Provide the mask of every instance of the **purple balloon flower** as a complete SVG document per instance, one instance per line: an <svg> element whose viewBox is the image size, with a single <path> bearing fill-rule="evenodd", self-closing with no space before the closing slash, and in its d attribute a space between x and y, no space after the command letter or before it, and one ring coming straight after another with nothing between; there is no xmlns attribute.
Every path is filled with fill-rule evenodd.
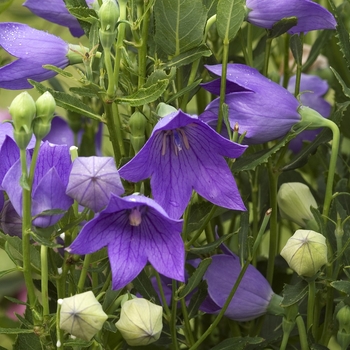
<svg viewBox="0 0 350 350"><path fill-rule="evenodd" d="M81 37L84 33L78 21L74 16L70 14L63 0L47 0L43 1L39 0L27 0L23 5L36 15L45 19L50 22L58 24L62 26L68 27L72 35L76 37Z"/></svg>
<svg viewBox="0 0 350 350"><path fill-rule="evenodd" d="M315 2L308 0L246 0L246 6L248 9L248 14L246 20L254 25L268 29L271 29L275 23L286 17L297 17L297 25L288 30L288 33L292 34L322 29L335 29L337 24L333 15L327 10Z"/></svg>
<svg viewBox="0 0 350 350"><path fill-rule="evenodd" d="M143 196L133 195L122 198L112 194L108 206L100 214L85 225L76 239L71 246L66 249L70 252L76 254L89 254L107 246L112 272L113 289L123 288L135 278L149 261L158 272L172 279L184 281L184 246L181 238L182 220L171 219L163 209L153 200Z"/></svg>
<svg viewBox="0 0 350 350"><path fill-rule="evenodd" d="M93 157L79 157L74 160L70 174L66 193L73 198L80 204L89 208L96 212L101 211L108 204L111 194L120 195L124 193L124 189L120 179L113 157Z"/></svg>
<svg viewBox="0 0 350 350"><path fill-rule="evenodd" d="M59 209L65 211L73 204L73 200L65 193L69 175L69 171L71 164L70 156L68 147L64 145L54 145L46 142L41 145L36 164L32 189L32 216L39 216L32 221L34 225L40 227L46 227L54 225L57 221L61 219L64 214L47 215L41 216L39 214L47 210ZM20 184L21 172L21 166L19 158L9 170L6 174L3 180L2 185L7 193L9 198L17 213L22 216L22 188Z"/></svg>
<svg viewBox="0 0 350 350"><path fill-rule="evenodd" d="M267 309L274 294L268 282L254 266L250 264L238 288L225 313L225 316L236 321L246 321L254 319L266 313ZM241 270L241 266L238 257L231 253L230 255L216 255L212 256L212 262L209 266L203 278L208 283L208 297L201 305L200 310L211 314L217 314L223 306L236 281Z"/></svg>
<svg viewBox="0 0 350 350"><path fill-rule="evenodd" d="M263 76L255 69L245 65L237 64L228 64L227 71L227 94L224 102L228 105L229 120L231 128L235 127L236 123L238 123L240 135L246 131L245 142L249 144L253 144L262 143L274 140L285 135L290 131L291 127L300 121L301 117L298 112L299 102L291 93L278 84ZM212 126L217 123L218 113L221 99L217 98L209 104L199 118ZM220 94L220 78L202 86L207 90L218 95ZM208 70L216 75L221 76L222 65L215 65L213 66L205 66Z"/></svg>
<svg viewBox="0 0 350 350"><path fill-rule="evenodd" d="M166 116L159 121L155 127L150 138L136 156L119 170L120 176L129 181L137 182L146 178L151 177L152 196L163 207L170 217L179 218L184 211L190 199L193 189L209 201L219 206L235 210L246 210L244 206L234 179L224 157L237 158L243 153L246 147L230 141L224 138L196 117L189 116L180 110Z"/></svg>
<svg viewBox="0 0 350 350"><path fill-rule="evenodd" d="M324 98L324 96L327 92L329 88L327 81L324 80L317 76L303 74L301 75L300 90L301 94L300 99L303 105L311 108L315 110L323 116L323 117L328 118L330 114L331 110L331 105ZM302 149L303 141L313 141L318 134L322 129L318 128L313 130L306 130L299 134L293 139L289 142L289 147L294 153L298 153ZM290 78L289 83L287 89L293 94L295 90L295 85L296 77L294 76Z"/></svg>
<svg viewBox="0 0 350 350"><path fill-rule="evenodd" d="M0 68L0 88L11 89L15 90L33 88L26 79L32 79L38 81L43 81L51 78L58 73L45 69L41 66L48 64L56 66L63 69L70 63L66 55L69 50L68 44L60 38L46 32L34 29L24 24L9 22L0 23L0 46L9 53L18 59Z"/></svg>

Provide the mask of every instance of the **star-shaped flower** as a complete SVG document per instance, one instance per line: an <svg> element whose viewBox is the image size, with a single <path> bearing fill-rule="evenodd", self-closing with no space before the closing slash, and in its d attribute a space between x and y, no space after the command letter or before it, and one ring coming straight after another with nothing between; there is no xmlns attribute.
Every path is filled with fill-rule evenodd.
<svg viewBox="0 0 350 350"><path fill-rule="evenodd" d="M159 121L155 127L150 138L136 156L119 170L120 176L129 181L137 182L146 178L151 177L152 196L163 207L170 217L179 218L183 213L190 199L193 189L209 201L219 206L235 210L246 210L234 179L224 157L237 158L243 153L246 147L230 141L224 138L196 117L191 116L179 110L168 115Z"/></svg>
<svg viewBox="0 0 350 350"><path fill-rule="evenodd" d="M99 157L93 156L91 157L79 157L74 160L70 174L66 193L77 201L81 205L85 206L97 212L103 209L108 203L111 193L118 195L124 194L124 189L122 184L113 157Z"/></svg>
<svg viewBox="0 0 350 350"><path fill-rule="evenodd" d="M76 239L71 246L66 249L70 252L76 254L89 254L107 246L112 273L113 289L123 288L135 278L149 261L158 272L172 279L184 281L184 247L180 233L182 229L182 221L171 219L159 204L153 200L144 196L134 195L121 198L112 193L108 206L97 216L85 225Z"/></svg>

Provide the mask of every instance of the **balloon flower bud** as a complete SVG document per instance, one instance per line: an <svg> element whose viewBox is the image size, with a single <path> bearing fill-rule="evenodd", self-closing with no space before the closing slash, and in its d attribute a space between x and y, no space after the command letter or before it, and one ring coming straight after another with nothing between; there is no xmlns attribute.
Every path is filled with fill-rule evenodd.
<svg viewBox="0 0 350 350"><path fill-rule="evenodd" d="M342 349L346 350L350 344L350 308L348 305L344 305L338 312L337 311L336 318L339 323L339 328L337 334L337 340Z"/></svg>
<svg viewBox="0 0 350 350"><path fill-rule="evenodd" d="M119 8L115 0L104 0L103 3L98 12L99 20L100 18L101 28L99 31L100 38L102 47L109 49L113 44L116 37L117 31L117 22L119 18L120 13Z"/></svg>
<svg viewBox="0 0 350 350"><path fill-rule="evenodd" d="M28 145L31 139L33 134L32 127L32 122L35 116L36 112L36 108L35 103L32 97L26 92L22 92L21 94L17 95L10 105L9 110L12 117L14 129L14 138L17 144L20 149L25 149Z"/></svg>
<svg viewBox="0 0 350 350"><path fill-rule="evenodd" d="M82 339L88 341L101 329L108 317L102 309L101 304L96 299L93 292L89 291L84 293L75 295L71 297L63 299L59 299L57 303L61 304L60 319L60 328L68 332L74 336Z"/></svg>
<svg viewBox="0 0 350 350"><path fill-rule="evenodd" d="M146 129L147 121L145 117L142 113L138 112L134 112L131 116L129 120L129 125L131 133L130 136L130 141L134 149L135 153L136 153L142 148L145 143L145 133Z"/></svg>
<svg viewBox="0 0 350 350"><path fill-rule="evenodd" d="M280 254L286 260L288 264L297 274L302 276L311 277L316 274L323 265L327 263L327 246L325 237L319 233L311 230L297 230L291 238L287 242Z"/></svg>
<svg viewBox="0 0 350 350"><path fill-rule="evenodd" d="M312 194L308 186L302 183L296 182L282 184L278 192L277 199L278 204L281 216L294 222L303 228L308 227L312 228L316 228L317 226L312 213L309 207L317 208L317 204L315 199Z"/></svg>
<svg viewBox="0 0 350 350"><path fill-rule="evenodd" d="M41 140L50 132L51 126L51 122L53 118L56 105L55 101L51 93L47 91L37 99L36 104L36 117L33 121L33 130L34 134L37 139Z"/></svg>
<svg viewBox="0 0 350 350"><path fill-rule="evenodd" d="M117 329L119 330L123 337L130 346L139 346L151 344L159 339L163 327L162 320L162 307L158 305L153 304L147 300L142 298L136 298L127 301L122 304L121 312L119 321L116 324Z"/></svg>

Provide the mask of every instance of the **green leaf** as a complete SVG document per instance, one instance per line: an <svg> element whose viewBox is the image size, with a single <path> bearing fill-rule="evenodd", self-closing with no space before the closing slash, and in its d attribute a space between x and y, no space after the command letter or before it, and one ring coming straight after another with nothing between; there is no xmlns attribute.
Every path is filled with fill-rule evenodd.
<svg viewBox="0 0 350 350"><path fill-rule="evenodd" d="M29 334L23 334L20 333L17 338L13 350L37 350L42 349L42 345L40 341L40 339L37 335L33 333Z"/></svg>
<svg viewBox="0 0 350 350"><path fill-rule="evenodd" d="M268 38L276 38L281 35L285 33L297 24L297 17L287 17L282 19L273 25L272 30L271 28L268 32Z"/></svg>
<svg viewBox="0 0 350 350"><path fill-rule="evenodd" d="M330 68L338 81L340 83L343 92L346 97L350 98L350 88L348 88L343 80L336 70L334 68L330 67Z"/></svg>
<svg viewBox="0 0 350 350"><path fill-rule="evenodd" d="M72 78L73 76L72 74L62 69L52 65L43 65L43 68L53 71L66 78Z"/></svg>
<svg viewBox="0 0 350 350"><path fill-rule="evenodd" d="M0 334L20 334L33 333L34 331L33 329L29 329L15 328L0 328Z"/></svg>
<svg viewBox="0 0 350 350"><path fill-rule="evenodd" d="M20 178L20 186L25 190L26 190L30 191L30 187L29 185L27 176L26 176L22 174Z"/></svg>
<svg viewBox="0 0 350 350"><path fill-rule="evenodd" d="M301 281L294 285L285 285L284 289L283 290L283 299L281 303L282 308L283 307L287 307L295 304L301 300L307 295L308 289L308 285L306 281L302 280Z"/></svg>
<svg viewBox="0 0 350 350"><path fill-rule="evenodd" d="M157 83L145 88L141 88L135 93L131 95L124 97L116 98L116 103L125 103L130 106L134 107L147 104L154 101L160 97L164 92L168 86L169 80L165 79L157 82Z"/></svg>
<svg viewBox="0 0 350 350"><path fill-rule="evenodd" d="M155 300L158 304L160 303L158 295L156 291L155 291L151 282L144 270L142 270L140 274L133 281L134 286L139 293L146 299L151 300Z"/></svg>
<svg viewBox="0 0 350 350"><path fill-rule="evenodd" d="M165 70L161 69L157 69L150 74L147 78L147 80L144 86L143 85L144 88L149 87L157 83L158 81L167 79L170 81L174 79L176 75L176 68L174 67L173 66L170 70L169 74L166 73Z"/></svg>
<svg viewBox="0 0 350 350"><path fill-rule="evenodd" d="M30 84L34 86L39 92L43 93L47 91L51 93L55 100L57 105L67 110L69 110L90 118L101 122L101 116L97 115L89 106L84 103L79 99L73 96L67 94L63 92L55 91L47 87L42 84L29 79Z"/></svg>
<svg viewBox="0 0 350 350"><path fill-rule="evenodd" d="M217 248L226 240L231 237L232 237L233 233L231 233L221 237L215 241L206 245L199 247L192 247L190 250L191 253L198 255L202 255L209 254L215 250Z"/></svg>
<svg viewBox="0 0 350 350"><path fill-rule="evenodd" d="M18 269L17 268L13 268L11 269L0 271L0 278L1 278L6 275L14 272L18 272Z"/></svg>
<svg viewBox="0 0 350 350"><path fill-rule="evenodd" d="M335 282L331 282L331 286L337 290L348 295L350 295L350 281L333 281Z"/></svg>
<svg viewBox="0 0 350 350"><path fill-rule="evenodd" d="M162 0L160 1L156 1L154 8L155 20L155 41L164 53L170 56L177 56L191 49L200 45L203 40L203 36L207 15L207 8L202 4L202 0L193 0L189 1L177 0Z"/></svg>
<svg viewBox="0 0 350 350"><path fill-rule="evenodd" d="M164 67L166 68L170 68L174 67L178 68L180 67L191 63L202 57L208 57L212 55L212 53L207 46L203 44L190 50L183 53L175 57L171 60L166 63Z"/></svg>
<svg viewBox="0 0 350 350"><path fill-rule="evenodd" d="M88 7L69 7L68 9L71 14L78 19L82 21L87 22L91 24L95 23L98 19L97 15L95 11L95 10L87 8Z"/></svg>
<svg viewBox="0 0 350 350"><path fill-rule="evenodd" d="M57 244L55 241L48 239L33 232L32 231L31 235L35 242L39 243L41 245L46 246L53 249L56 248L61 248L62 246L61 244Z"/></svg>
<svg viewBox="0 0 350 350"><path fill-rule="evenodd" d="M82 87L72 87L68 89L70 90L69 91L75 94L79 95L83 97L87 97L91 98L95 97L99 97L95 92L88 88Z"/></svg>
<svg viewBox="0 0 350 350"><path fill-rule="evenodd" d="M3 12L12 4L13 0L0 0L0 15Z"/></svg>
<svg viewBox="0 0 350 350"><path fill-rule="evenodd" d="M235 37L243 22L245 18L246 13L245 6L245 0L219 0L217 8L217 18L216 23L219 36L224 40L231 41Z"/></svg>
<svg viewBox="0 0 350 350"><path fill-rule="evenodd" d="M290 41L290 47L294 58L297 64L302 65L302 59L303 49L303 45L299 34L295 34L291 36Z"/></svg>
<svg viewBox="0 0 350 350"><path fill-rule="evenodd" d="M182 96L186 93L192 91L201 83L202 79L198 79L191 84L182 89L178 92L170 97L166 102L168 104L173 101Z"/></svg>
<svg viewBox="0 0 350 350"><path fill-rule="evenodd" d="M198 286L198 290L196 291L191 299L187 309L189 319L190 319L196 316L198 312L200 306L206 298L208 294L207 291L207 282L205 281L201 281Z"/></svg>
<svg viewBox="0 0 350 350"><path fill-rule="evenodd" d="M201 281L203 276L205 273L210 264L211 264L212 260L211 258L203 259L193 274L189 279L185 287L181 290L179 294L179 298L181 299L185 297L196 288Z"/></svg>
<svg viewBox="0 0 350 350"><path fill-rule="evenodd" d="M237 350L241 350L245 349L248 344L257 344L262 343L264 339L259 337L236 337L232 338L226 339L224 341L212 348L210 349L213 350L230 350L234 349Z"/></svg>

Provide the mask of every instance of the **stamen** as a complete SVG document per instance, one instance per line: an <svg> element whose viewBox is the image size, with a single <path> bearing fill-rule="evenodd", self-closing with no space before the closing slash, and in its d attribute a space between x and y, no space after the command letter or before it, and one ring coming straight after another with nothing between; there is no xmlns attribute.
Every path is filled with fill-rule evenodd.
<svg viewBox="0 0 350 350"><path fill-rule="evenodd" d="M132 209L129 215L129 222L131 226L138 226L140 225L142 221L142 217L141 213L139 209L139 207L136 207Z"/></svg>
<svg viewBox="0 0 350 350"><path fill-rule="evenodd" d="M164 134L163 132L162 148L162 156L164 156L166 152L166 145L167 137L171 132L171 130L166 131Z"/></svg>
<svg viewBox="0 0 350 350"><path fill-rule="evenodd" d="M180 128L181 129L177 129L181 134L183 139L183 143L184 143L186 149L189 149L190 148L187 136L184 130Z"/></svg>

